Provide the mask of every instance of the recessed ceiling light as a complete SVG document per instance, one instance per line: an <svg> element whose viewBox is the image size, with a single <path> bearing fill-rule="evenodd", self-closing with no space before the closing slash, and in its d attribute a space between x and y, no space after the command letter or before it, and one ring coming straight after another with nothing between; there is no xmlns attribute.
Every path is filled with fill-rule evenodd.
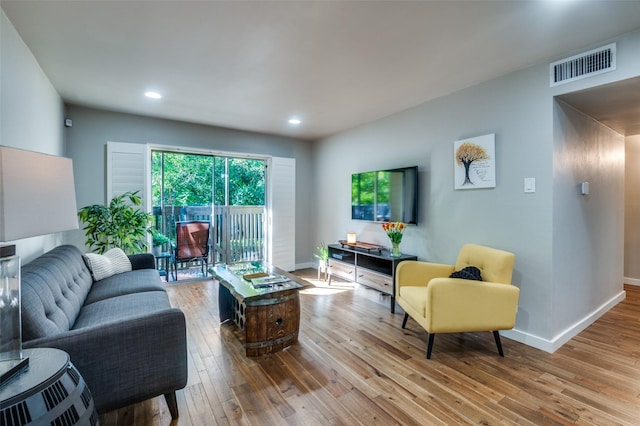
<svg viewBox="0 0 640 426"><path fill-rule="evenodd" d="M297 125L301 124L301 120L296 118L293 118L288 120L289 124L296 125Z"/></svg>
<svg viewBox="0 0 640 426"><path fill-rule="evenodd" d="M163 97L159 93L151 91L147 91L149 92L145 92L145 96L152 99L160 99Z"/></svg>

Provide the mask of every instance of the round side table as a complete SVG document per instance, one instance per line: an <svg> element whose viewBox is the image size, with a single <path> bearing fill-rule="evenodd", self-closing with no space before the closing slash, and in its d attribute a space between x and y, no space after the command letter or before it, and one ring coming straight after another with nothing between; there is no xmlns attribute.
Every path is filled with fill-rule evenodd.
<svg viewBox="0 0 640 426"><path fill-rule="evenodd" d="M27 369L15 376L0 388L0 420L3 425L12 425L19 426L48 424L55 425L89 425L93 426L98 424L98 417L91 394L82 377L70 361L67 353L57 349L47 348L25 349L22 354L29 357L29 365Z"/></svg>

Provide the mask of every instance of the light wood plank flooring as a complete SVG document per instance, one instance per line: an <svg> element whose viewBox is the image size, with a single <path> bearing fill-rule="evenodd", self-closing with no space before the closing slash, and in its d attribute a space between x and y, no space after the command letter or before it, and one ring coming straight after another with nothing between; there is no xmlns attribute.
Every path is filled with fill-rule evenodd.
<svg viewBox="0 0 640 426"><path fill-rule="evenodd" d="M173 304L183 309L187 318L189 359L189 379L186 388L177 393L180 418L172 422L164 400L160 397L101 415L101 425L364 425L511 424L534 425L640 425L640 287L628 286L626 299L554 354L548 354L503 337L504 358L499 358L491 333L436 335L432 360L425 360L426 332L410 319L405 330L401 329L403 314L400 308L391 315L387 298L372 290L341 285L329 289L320 287L303 292L301 299L302 316L299 343L282 352L261 358L247 359L233 324L218 324L217 281L170 285L168 291ZM316 278L316 271L306 270L300 274L310 279Z"/></svg>

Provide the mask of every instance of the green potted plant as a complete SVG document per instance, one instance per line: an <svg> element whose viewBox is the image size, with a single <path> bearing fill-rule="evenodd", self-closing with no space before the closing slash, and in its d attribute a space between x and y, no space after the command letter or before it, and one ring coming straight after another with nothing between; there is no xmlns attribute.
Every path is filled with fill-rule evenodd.
<svg viewBox="0 0 640 426"><path fill-rule="evenodd" d="M321 244L316 247L316 252L314 256L319 259L318 274L318 279L320 279L321 273L324 273L325 280L329 269L328 261L329 257L329 253L327 245L322 241Z"/></svg>
<svg viewBox="0 0 640 426"><path fill-rule="evenodd" d="M163 251L164 251L163 247L171 241L166 235L156 230L152 230L152 245L154 254L158 254Z"/></svg>
<svg viewBox="0 0 640 426"><path fill-rule="evenodd" d="M114 247L118 247L128 254L147 252L147 237L151 215L136 207L143 203L137 192L127 192L112 198L108 206L96 204L83 207L78 211L78 217L84 225L83 229L87 238L85 244L92 250L101 254Z"/></svg>

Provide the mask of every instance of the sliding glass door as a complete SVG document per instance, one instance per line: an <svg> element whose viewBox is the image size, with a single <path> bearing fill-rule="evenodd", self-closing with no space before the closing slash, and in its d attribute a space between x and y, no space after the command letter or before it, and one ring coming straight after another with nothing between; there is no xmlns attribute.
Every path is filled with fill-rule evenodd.
<svg viewBox="0 0 640 426"><path fill-rule="evenodd" d="M166 235L175 244L175 223L179 221L199 220L211 222L210 251L210 262L230 262L263 259L265 254L266 229L265 222L265 160L212 155L154 150L152 154L152 195L153 211L156 229Z"/></svg>
<svg viewBox="0 0 640 426"><path fill-rule="evenodd" d="M265 162L262 160L216 156L214 170L215 205L214 211L215 219L215 244L216 261L225 263L249 260L264 260L266 245L265 186Z"/></svg>

